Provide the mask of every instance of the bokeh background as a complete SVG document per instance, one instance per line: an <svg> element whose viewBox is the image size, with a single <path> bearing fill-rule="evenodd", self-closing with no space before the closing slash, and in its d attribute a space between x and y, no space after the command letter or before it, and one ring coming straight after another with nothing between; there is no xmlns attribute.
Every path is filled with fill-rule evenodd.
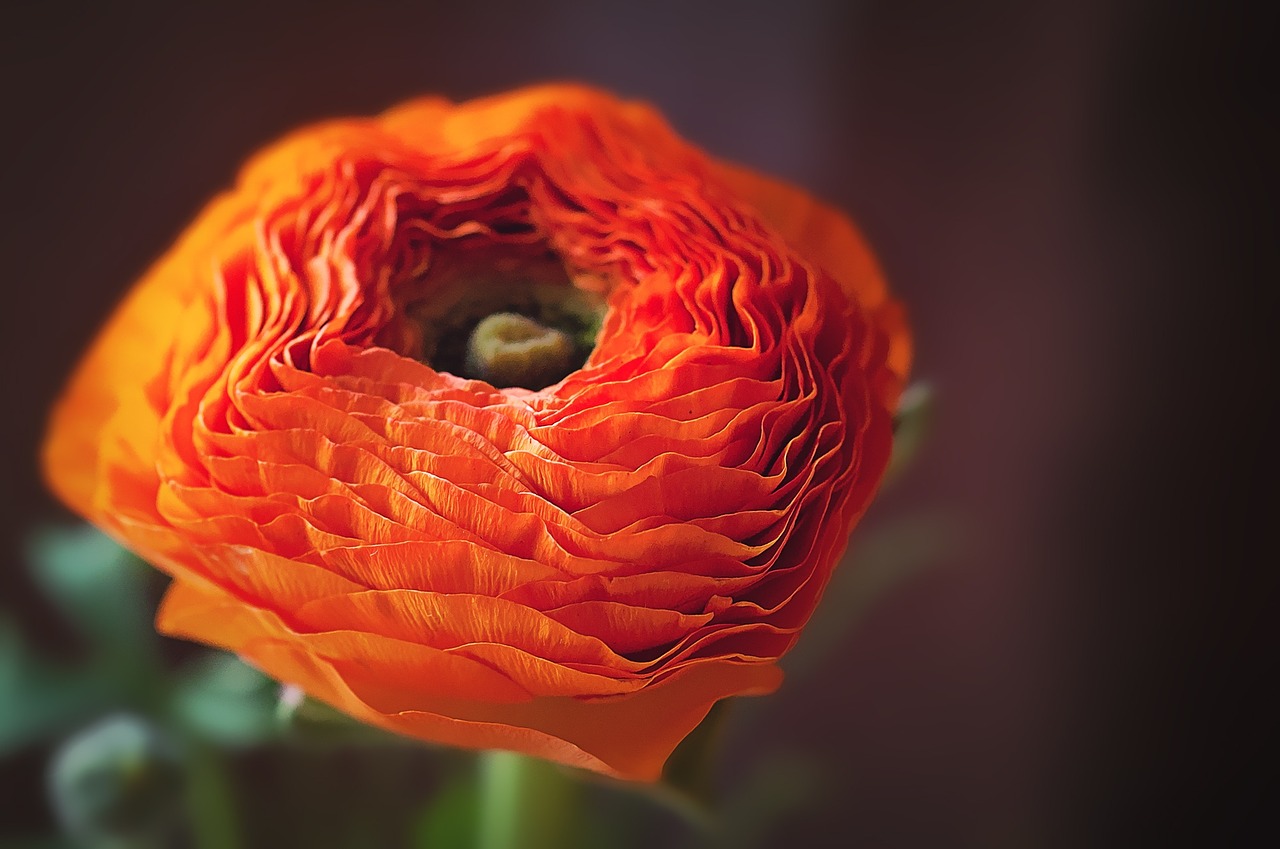
<svg viewBox="0 0 1280 849"><path fill-rule="evenodd" d="M776 846L1049 847L1243 843L1261 827L1276 833L1273 800L1253 770L1274 771L1275 711L1265 666L1273 600L1276 453L1267 401L1275 386L1265 336L1274 330L1274 280L1263 276L1260 251L1275 236L1258 213L1274 182L1277 145L1271 103L1261 93L1261 28L1224 8L1209 16L1150 3L789 2L783 3L285 3L11 7L0 13L3 225L4 499L0 602L50 651L75 651L65 629L23 569L23 540L34 525L69 519L40 486L35 460L45 410L110 306L256 148L305 121L377 111L415 94L438 92L460 99L546 79L583 79L657 104L680 132L713 153L791 179L853 213L915 321L918 376L936 387L935 430L913 469L875 506L868 529L919 516L942 517L950 534L927 568L891 591L850 629L821 667L755 707L751 733L730 734L729 769L780 753L820 759L825 781L777 833ZM0 762L0 840L50 823L40 780L47 749L33 748Z"/></svg>

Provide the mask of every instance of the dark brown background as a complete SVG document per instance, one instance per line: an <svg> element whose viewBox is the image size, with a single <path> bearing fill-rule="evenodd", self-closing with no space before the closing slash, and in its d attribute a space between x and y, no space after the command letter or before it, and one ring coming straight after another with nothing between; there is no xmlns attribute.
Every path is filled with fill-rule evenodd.
<svg viewBox="0 0 1280 849"><path fill-rule="evenodd" d="M1274 585L1275 452L1266 396L1275 392L1263 337L1276 323L1256 255L1273 234L1256 214L1275 174L1276 139L1267 101L1250 86L1261 75L1260 28L1221 10L1211 18L1161 11L1164 4L836 3L720 4L262 3L212 10L177 4L82 10L25 8L0 12L4 101L2 193L5 496L3 599L37 635L58 639L21 569L20 538L33 523L64 516L39 485L33 461L45 409L108 308L255 148L302 122L342 114L367 114L424 91L462 98L544 79L579 78L656 102L682 133L716 154L794 179L854 213L915 318L919 375L937 386L940 409L933 439L912 475L876 508L872 523L922 510L953 515L964 532L935 569L883 602L818 678L787 687L765 708L770 748L824 752L832 782L816 811L789 825L786 845L1022 847L1232 844L1275 817L1251 768L1273 770L1274 712L1262 663ZM0 764L0 824L42 822L37 762Z"/></svg>

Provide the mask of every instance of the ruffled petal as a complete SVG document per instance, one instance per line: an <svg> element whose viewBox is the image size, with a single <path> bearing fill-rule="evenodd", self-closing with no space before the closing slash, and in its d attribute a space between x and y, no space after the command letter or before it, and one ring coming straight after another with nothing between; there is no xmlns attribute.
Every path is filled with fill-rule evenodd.
<svg viewBox="0 0 1280 849"><path fill-rule="evenodd" d="M455 106L435 97L410 102L374 119L329 122L297 132L251 159L231 191L215 202L133 291L94 345L54 413L44 463L53 487L77 510L175 578L157 621L161 630L224 647L362 720L428 740L473 747L505 747L620 776L648 779L718 698L774 690L778 667L819 600L851 529L870 503L891 453L891 418L912 351L902 311L849 220L794 188L712 160L677 137L653 109L580 86L544 86ZM498 387L432 366L440 327L469 297L516 297L545 285L606 304L595 346L578 369L543 389Z"/></svg>

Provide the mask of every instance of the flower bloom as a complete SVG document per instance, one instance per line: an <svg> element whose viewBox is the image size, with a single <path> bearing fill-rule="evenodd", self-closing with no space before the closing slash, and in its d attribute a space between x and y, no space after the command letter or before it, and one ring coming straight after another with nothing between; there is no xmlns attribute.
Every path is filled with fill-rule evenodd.
<svg viewBox="0 0 1280 849"><path fill-rule="evenodd" d="M48 479L65 502L173 578L157 618L160 630L230 649L271 675L366 722L423 739L467 747L506 748L618 776L653 780L674 747L722 697L771 692L781 679L776 661L794 644L882 475L891 449L891 417L910 364L910 334L868 251L848 219L793 187L711 159L676 136L652 108L569 85L540 87L458 105L434 98L412 101L373 119L333 121L300 131L257 155L133 289L88 353L54 412L44 456ZM550 328L558 373L521 386L506 372L478 380L465 335L489 312L515 313L520 344Z"/></svg>

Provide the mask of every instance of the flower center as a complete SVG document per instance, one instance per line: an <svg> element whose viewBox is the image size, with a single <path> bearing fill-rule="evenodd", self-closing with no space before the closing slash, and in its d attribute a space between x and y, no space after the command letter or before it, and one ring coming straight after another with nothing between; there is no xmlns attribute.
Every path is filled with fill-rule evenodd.
<svg viewBox="0 0 1280 849"><path fill-rule="evenodd" d="M569 335L561 330L543 325L529 317L517 313L501 312L487 316L478 323L468 339L463 376L481 379L497 386L544 387L559 380L573 370L574 345Z"/></svg>
<svg viewBox="0 0 1280 849"><path fill-rule="evenodd" d="M405 300L397 337L387 337L386 343L440 371L471 379L484 380L499 388L541 389L555 383L582 366L595 346L605 308L604 294L572 283L561 266L525 263L516 266L452 269Z"/></svg>

